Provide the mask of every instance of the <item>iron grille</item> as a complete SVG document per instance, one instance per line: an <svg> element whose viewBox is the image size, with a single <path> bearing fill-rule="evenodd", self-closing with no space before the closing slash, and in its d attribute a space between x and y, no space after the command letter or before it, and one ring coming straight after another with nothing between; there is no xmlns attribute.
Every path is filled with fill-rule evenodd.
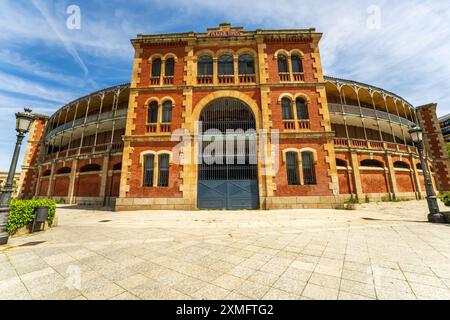
<svg viewBox="0 0 450 320"><path fill-rule="evenodd" d="M152 187L153 185L154 165L154 155L150 154L151 155L145 155L144 160L144 184L142 184L146 187Z"/></svg>
<svg viewBox="0 0 450 320"><path fill-rule="evenodd" d="M304 184L307 185L312 185L316 184L315 170L314 165L314 161L313 154L310 152L302 152L302 160L303 174Z"/></svg>
<svg viewBox="0 0 450 320"><path fill-rule="evenodd" d="M168 186L169 178L169 155L167 154L162 154L160 155L159 156L158 162L159 166L158 183L159 188L160 187L166 187Z"/></svg>
<svg viewBox="0 0 450 320"><path fill-rule="evenodd" d="M199 180L205 181L210 180L257 180L257 168L256 125L254 117L250 109L244 104L236 99L224 98L215 101L204 109L200 118L200 130L202 137L200 143L200 151ZM213 143L215 148L210 148Z"/></svg>
<svg viewBox="0 0 450 320"><path fill-rule="evenodd" d="M300 184L298 168L298 156L296 152L287 152L286 155L286 163L287 173L288 185L298 185Z"/></svg>

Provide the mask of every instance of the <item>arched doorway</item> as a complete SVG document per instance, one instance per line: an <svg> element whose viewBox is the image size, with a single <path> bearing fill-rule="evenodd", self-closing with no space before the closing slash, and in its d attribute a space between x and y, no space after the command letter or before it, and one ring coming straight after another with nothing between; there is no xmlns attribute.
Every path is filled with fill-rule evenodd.
<svg viewBox="0 0 450 320"><path fill-rule="evenodd" d="M201 113L199 121L199 137L197 207L201 209L226 209L230 210L243 209L255 209L259 207L256 120L251 110L243 101L233 98L219 98L207 104Z"/></svg>

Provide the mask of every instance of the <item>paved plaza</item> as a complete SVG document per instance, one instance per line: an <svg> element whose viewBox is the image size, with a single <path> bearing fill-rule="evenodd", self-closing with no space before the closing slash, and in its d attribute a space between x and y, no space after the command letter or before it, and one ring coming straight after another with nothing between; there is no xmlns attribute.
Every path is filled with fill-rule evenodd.
<svg viewBox="0 0 450 320"><path fill-rule="evenodd" d="M291 210L269 211L209 212L200 211L184 212L146 211L138 212L114 212L64 206L57 209L59 226L45 232L10 239L8 246L0 246L0 299L450 299L450 226L426 223L426 201L413 201L396 203L364 204L356 211L334 210Z"/></svg>

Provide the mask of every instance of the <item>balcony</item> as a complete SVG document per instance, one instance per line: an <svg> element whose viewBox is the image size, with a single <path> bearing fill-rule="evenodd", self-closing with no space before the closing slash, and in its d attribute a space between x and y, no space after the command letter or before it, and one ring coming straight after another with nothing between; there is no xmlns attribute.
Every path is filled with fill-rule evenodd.
<svg viewBox="0 0 450 320"><path fill-rule="evenodd" d="M310 128L310 121L308 120L283 120L283 123L284 129L289 130L294 130L298 129L299 130L305 130L303 129L309 130Z"/></svg>
<svg viewBox="0 0 450 320"><path fill-rule="evenodd" d="M233 84L234 82L234 75L219 75L218 78L218 83L221 84Z"/></svg>
<svg viewBox="0 0 450 320"><path fill-rule="evenodd" d="M350 148L348 147L359 149L376 150L376 149L380 150L409 153L417 153L416 147L411 146L407 145L388 142L375 141L369 140L358 139L334 138L334 144L336 148Z"/></svg>
<svg viewBox="0 0 450 320"><path fill-rule="evenodd" d="M293 80L297 82L300 81L304 81L304 73L296 72L294 72L293 75Z"/></svg>
<svg viewBox="0 0 450 320"><path fill-rule="evenodd" d="M159 77L154 77L150 78L150 85L159 85L160 83L160 77L158 76Z"/></svg>
<svg viewBox="0 0 450 320"><path fill-rule="evenodd" d="M288 72L280 72L279 75L280 81L284 81L286 82L290 81L290 73Z"/></svg>
<svg viewBox="0 0 450 320"><path fill-rule="evenodd" d="M363 116L369 118L377 118L382 120L394 122L408 127L415 125L414 123L407 119L382 111L361 107L349 105L343 105L332 103L328 103L330 113L347 114L359 116Z"/></svg>
<svg viewBox="0 0 450 320"><path fill-rule="evenodd" d="M157 124L155 123L151 123L153 124L147 124L146 127L146 132L149 133L156 133L157 131Z"/></svg>
<svg viewBox="0 0 450 320"><path fill-rule="evenodd" d="M203 84L201 85L208 84L213 84L213 76L211 75L200 75L198 76L197 77L197 84Z"/></svg>
<svg viewBox="0 0 450 320"><path fill-rule="evenodd" d="M54 159L58 159L85 154L96 154L103 153L111 151L112 152L123 152L123 142L117 142L112 144L107 144L92 146L86 146L73 148L66 150L59 151L45 156L45 161L49 161Z"/></svg>
<svg viewBox="0 0 450 320"><path fill-rule="evenodd" d="M256 75L254 74L247 74L245 75L239 75L239 79L240 83L246 84L247 83L256 83Z"/></svg>
<svg viewBox="0 0 450 320"><path fill-rule="evenodd" d="M46 135L47 139L59 133L68 129L75 128L81 126L90 124L98 122L107 121L117 119L126 118L127 114L127 108L124 109L119 109L114 112L114 110L102 113L99 115L98 113L85 117L70 121L53 129Z"/></svg>
<svg viewBox="0 0 450 320"><path fill-rule="evenodd" d="M174 81L174 77L172 76L165 76L163 80L164 85L173 85Z"/></svg>
<svg viewBox="0 0 450 320"><path fill-rule="evenodd" d="M284 127L285 129L290 130L295 130L295 120L285 120L283 121Z"/></svg>
<svg viewBox="0 0 450 320"><path fill-rule="evenodd" d="M164 133L172 132L171 131L171 124L169 123L162 123L160 126L160 131Z"/></svg>

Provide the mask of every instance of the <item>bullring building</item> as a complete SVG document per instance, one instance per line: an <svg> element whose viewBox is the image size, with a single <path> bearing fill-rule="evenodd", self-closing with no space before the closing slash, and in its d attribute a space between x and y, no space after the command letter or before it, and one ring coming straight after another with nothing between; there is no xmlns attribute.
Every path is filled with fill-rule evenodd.
<svg viewBox="0 0 450 320"><path fill-rule="evenodd" d="M429 105L416 108L396 94L367 84L323 75L319 45L321 34L312 29L298 30L264 30L248 31L222 24L203 33L194 32L157 35L139 35L131 41L135 51L131 82L97 91L64 105L51 116L37 115L29 139L21 177L20 197L49 197L71 203L115 206L115 210L150 209L185 210L200 209L269 209L292 208L332 208L352 197L361 201L400 198L416 199L424 196L424 181L417 151L408 132L411 126L418 124L431 136L440 130L433 127L436 105ZM427 144L429 166L436 189L449 190L449 161L443 156L438 156L443 147L439 139L430 139Z"/></svg>

